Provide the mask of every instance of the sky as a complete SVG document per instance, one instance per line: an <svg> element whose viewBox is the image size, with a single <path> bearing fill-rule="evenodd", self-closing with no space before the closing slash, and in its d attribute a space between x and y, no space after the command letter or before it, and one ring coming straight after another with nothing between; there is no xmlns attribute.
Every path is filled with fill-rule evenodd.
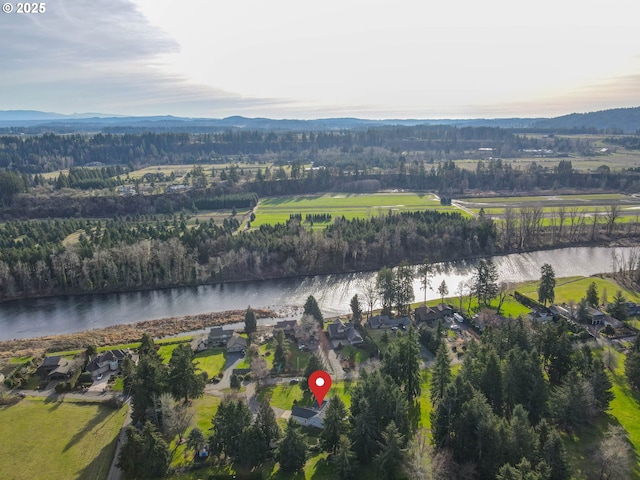
<svg viewBox="0 0 640 480"><path fill-rule="evenodd" d="M168 115L217 118L232 116L311 119L331 117L390 118L474 118L547 117L612 108L640 106L640 18L635 0L522 0L454 0L436 2L432 0L269 0L46 0L44 13L15 14L16 1L8 0L15 12L0 15L0 110L38 110L68 114L90 112L127 115Z"/></svg>

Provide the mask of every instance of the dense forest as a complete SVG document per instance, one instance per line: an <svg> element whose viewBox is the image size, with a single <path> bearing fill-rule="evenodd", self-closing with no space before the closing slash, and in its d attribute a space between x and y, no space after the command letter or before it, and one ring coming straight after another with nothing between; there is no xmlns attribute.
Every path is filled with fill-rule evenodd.
<svg viewBox="0 0 640 480"><path fill-rule="evenodd" d="M375 127L362 131L314 132L299 132L231 131L205 134L167 133L73 135L0 136L0 167L31 174L48 172L71 167L77 167L98 162L105 165L187 164L225 162L231 157L243 156L248 161L256 162L272 160L275 156L281 162L288 163L295 160L320 162L325 157L348 157L366 162L369 168L388 159L395 161L402 152L420 152L419 160L429 162L467 158L485 159L489 148L495 157L514 158L527 155L526 150L548 150L547 155L565 155L571 152L588 153L594 151L591 142L578 137L570 139L553 136L529 136L498 128L482 127L419 126L406 127Z"/></svg>

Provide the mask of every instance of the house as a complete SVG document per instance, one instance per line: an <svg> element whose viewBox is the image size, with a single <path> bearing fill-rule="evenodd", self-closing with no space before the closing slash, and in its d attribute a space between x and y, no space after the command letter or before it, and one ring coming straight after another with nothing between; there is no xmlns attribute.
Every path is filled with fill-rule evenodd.
<svg viewBox="0 0 640 480"><path fill-rule="evenodd" d="M324 418L326 411L326 407L328 403L328 400L324 400L321 407L319 409L316 401L312 407L302 407L295 405L292 407L291 414L292 419L301 425L322 429L324 425Z"/></svg>
<svg viewBox="0 0 640 480"><path fill-rule="evenodd" d="M61 380L65 380L69 378L74 373L75 369L79 366L77 361L68 359L61 356L57 366L57 367L51 371L46 375L46 379L50 381Z"/></svg>
<svg viewBox="0 0 640 480"><path fill-rule="evenodd" d="M247 339L236 334L233 335L227 342L226 348L228 353L234 353L246 351L247 345Z"/></svg>
<svg viewBox="0 0 640 480"><path fill-rule="evenodd" d="M297 320L283 320L285 321L280 321L275 324L273 328L274 336L279 330L283 331L284 335L293 338L295 337L295 333L296 327L298 323Z"/></svg>
<svg viewBox="0 0 640 480"><path fill-rule="evenodd" d="M137 363L137 356L128 350L117 349L115 350L108 350L97 355L87 364L86 371L91 373L92 377L96 377L107 372L116 372L120 369L125 358L130 358L135 363Z"/></svg>
<svg viewBox="0 0 640 480"><path fill-rule="evenodd" d="M340 318L336 321L328 325L327 329L329 338L332 342L334 347L349 345L358 345L363 343L363 339L359 332L355 328L352 322L344 323Z"/></svg>
<svg viewBox="0 0 640 480"><path fill-rule="evenodd" d="M453 315L453 310L450 306L441 303L434 307L425 306L425 305L418 307L414 310L414 317L417 323L424 323L433 324L439 320Z"/></svg>
<svg viewBox="0 0 640 480"><path fill-rule="evenodd" d="M594 308L588 306L587 311L588 313L591 318L591 323L592 325L603 324L605 320L605 314Z"/></svg>
<svg viewBox="0 0 640 480"><path fill-rule="evenodd" d="M57 355L59 356L49 356L45 357L43 361L37 369L36 372L43 379L48 377L50 373L57 369L59 366L64 365L67 361L64 357Z"/></svg>
<svg viewBox="0 0 640 480"><path fill-rule="evenodd" d="M208 338L208 347L223 346L227 344L228 340L232 337L234 332L228 329L224 329L220 326L211 328Z"/></svg>
<svg viewBox="0 0 640 480"><path fill-rule="evenodd" d="M208 337L204 334L195 335L191 343L191 347L194 352L200 352L205 350L209 348L209 341Z"/></svg>
<svg viewBox="0 0 640 480"><path fill-rule="evenodd" d="M378 329L383 328L387 329L396 327L397 328L401 327L406 329L407 327L411 325L411 320L407 317L393 318L393 319L386 316L381 315L377 315L370 318L367 323L368 328L373 329Z"/></svg>
<svg viewBox="0 0 640 480"><path fill-rule="evenodd" d="M564 305L550 305L549 309L553 315L559 316L569 320L574 320L576 315L575 307L568 307Z"/></svg>

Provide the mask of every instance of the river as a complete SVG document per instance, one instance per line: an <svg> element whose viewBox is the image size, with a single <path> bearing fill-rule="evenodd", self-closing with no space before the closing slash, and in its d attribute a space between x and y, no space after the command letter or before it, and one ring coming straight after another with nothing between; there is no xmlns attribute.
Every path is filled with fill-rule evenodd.
<svg viewBox="0 0 640 480"><path fill-rule="evenodd" d="M258 281L123 293L75 295L12 301L0 305L0 340L68 333L89 329L167 317L246 308L249 304L255 308L268 308L288 312L292 316L298 316L299 312L293 308L302 306L309 295L315 296L326 317L350 312L349 301L357 293L362 296L365 283L375 281L376 272L359 272L287 279ZM576 247L494 257L501 281L516 282L539 279L541 265L548 263L552 265L557 277L582 275L587 276L611 271L611 247ZM476 260L437 263L432 281L432 290L427 290L427 299L438 298L437 287L445 279L451 296L455 295L459 284L471 277ZM424 293L417 278L414 289L416 301L424 299ZM627 254L632 247L616 248L617 253Z"/></svg>

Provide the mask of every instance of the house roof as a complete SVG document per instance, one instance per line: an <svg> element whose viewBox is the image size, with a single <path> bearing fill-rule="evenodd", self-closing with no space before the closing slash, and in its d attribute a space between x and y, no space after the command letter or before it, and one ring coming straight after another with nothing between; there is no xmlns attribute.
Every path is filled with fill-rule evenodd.
<svg viewBox="0 0 640 480"><path fill-rule="evenodd" d="M328 402L327 400L323 400L322 406L319 409L316 401L312 406L308 407L293 406L291 411L291 415L301 418L308 419L320 414L323 412Z"/></svg>
<svg viewBox="0 0 640 480"><path fill-rule="evenodd" d="M247 340L243 337L240 336L236 334L234 334L227 342L226 348L228 349L235 346L241 346L246 349L247 344Z"/></svg>
<svg viewBox="0 0 640 480"><path fill-rule="evenodd" d="M41 367L54 367L60 364L62 357L58 355L56 356L51 356L45 357L45 358L40 366Z"/></svg>
<svg viewBox="0 0 640 480"><path fill-rule="evenodd" d="M275 324L274 329L290 329L294 328L297 324L297 320L283 320L285 321L280 321Z"/></svg>

